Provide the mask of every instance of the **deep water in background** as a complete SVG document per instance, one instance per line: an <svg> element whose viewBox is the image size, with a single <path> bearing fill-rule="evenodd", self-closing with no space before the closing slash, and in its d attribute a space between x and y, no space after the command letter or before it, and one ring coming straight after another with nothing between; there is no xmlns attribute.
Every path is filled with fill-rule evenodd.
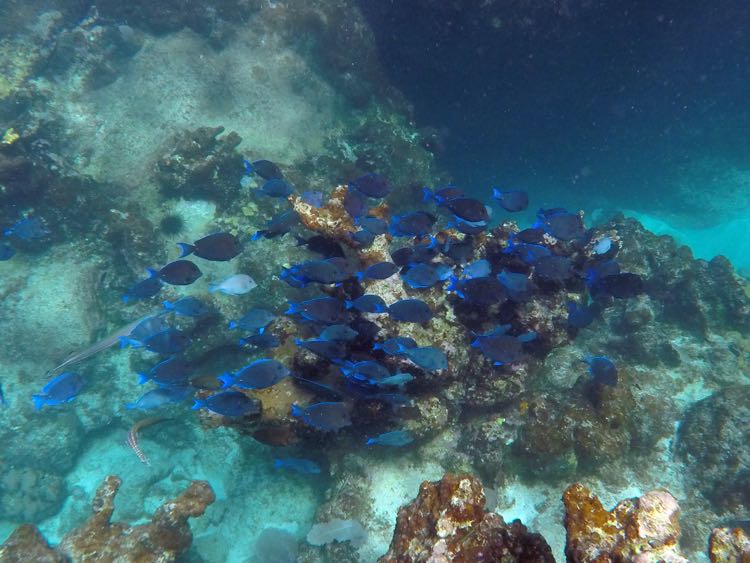
<svg viewBox="0 0 750 563"><path fill-rule="evenodd" d="M370 22L388 75L412 103L418 126L435 129L440 160L459 183L480 191L492 184L525 188L544 195L546 205L562 202L587 208L625 208L659 215L691 228L718 224L750 203L747 179L741 191L725 174L726 169L750 170L750 101L746 93L750 77L750 5L740 0L720 0L716 2L652 1L453 2L431 1L410 2L359 2Z"/></svg>

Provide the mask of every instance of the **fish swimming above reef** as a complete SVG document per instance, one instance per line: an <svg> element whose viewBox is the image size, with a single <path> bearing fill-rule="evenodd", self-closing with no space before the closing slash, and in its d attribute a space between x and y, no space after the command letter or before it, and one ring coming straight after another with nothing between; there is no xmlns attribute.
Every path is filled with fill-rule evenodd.
<svg viewBox="0 0 750 563"><path fill-rule="evenodd" d="M467 221L458 216L454 215L447 225L447 228L453 228L467 235L477 235L482 233L486 229L488 225L487 221L481 221L475 222Z"/></svg>
<svg viewBox="0 0 750 563"><path fill-rule="evenodd" d="M15 248L10 245L6 243L0 243L0 261L5 261L9 260L15 256L16 252Z"/></svg>
<svg viewBox="0 0 750 563"><path fill-rule="evenodd" d="M464 197L465 195L464 191L457 187L453 186L447 186L433 191L428 187L422 187L423 200L424 202L435 201L438 205L442 205L451 200Z"/></svg>
<svg viewBox="0 0 750 563"><path fill-rule="evenodd" d="M3 230L3 236L16 237L20 239L28 241L44 239L51 234L43 221L37 217L27 217L18 221L10 227Z"/></svg>
<svg viewBox="0 0 750 563"><path fill-rule="evenodd" d="M486 259L480 259L464 267L461 272L464 277L468 278L485 277L490 275L491 271L491 263Z"/></svg>
<svg viewBox="0 0 750 563"><path fill-rule="evenodd" d="M351 218L356 220L366 212L365 198L360 192L355 191L350 185L344 198L343 205L345 210Z"/></svg>
<svg viewBox="0 0 750 563"><path fill-rule="evenodd" d="M159 277L159 273L151 268L147 269L148 277L145 279L135 283L122 298L123 302L128 303L137 299L146 299L154 296L159 293L162 287L162 282Z"/></svg>
<svg viewBox="0 0 750 563"><path fill-rule="evenodd" d="M358 223L362 229L366 230L375 235L380 235L386 233L388 230L388 222L382 219L377 217L368 216L359 220Z"/></svg>
<svg viewBox="0 0 750 563"><path fill-rule="evenodd" d="M389 230L392 235L396 237L424 237L430 233L436 221L436 217L424 211L414 211L392 216L390 221Z"/></svg>
<svg viewBox="0 0 750 563"><path fill-rule="evenodd" d="M448 368L448 363L447 358L444 352L438 348L430 346L424 347L400 347L398 354L404 356L421 368L427 371L434 372L443 370Z"/></svg>
<svg viewBox="0 0 750 563"><path fill-rule="evenodd" d="M74 400L79 393L83 389L85 382L82 376L75 372L64 372L51 380L44 386L40 394L32 395L35 410L39 410L45 406L57 406Z"/></svg>
<svg viewBox="0 0 750 563"><path fill-rule="evenodd" d="M326 258L339 257L344 257L345 255L340 243L322 235L315 235L305 239L296 236L297 246L306 246L308 250L321 255Z"/></svg>
<svg viewBox="0 0 750 563"><path fill-rule="evenodd" d="M248 346L260 349L267 349L279 347L281 343L280 339L276 336L268 331L264 331L263 333L259 333L248 336L239 340L239 346Z"/></svg>
<svg viewBox="0 0 750 563"><path fill-rule="evenodd" d="M156 409L161 407L180 403L189 396L192 390L189 386L175 386L171 387L159 387L148 391L133 403L127 403L124 405L126 409L149 410Z"/></svg>
<svg viewBox="0 0 750 563"><path fill-rule="evenodd" d="M387 376L377 382L377 386L381 388L396 387L401 388L408 383L414 380L414 376L407 372L400 372L395 374Z"/></svg>
<svg viewBox="0 0 750 563"><path fill-rule="evenodd" d="M453 276L451 285L448 287L448 291L452 291L465 302L477 305L491 305L505 302L507 298L507 294L503 285L496 277L488 276L458 280Z"/></svg>
<svg viewBox="0 0 750 563"><path fill-rule="evenodd" d="M388 369L377 361L367 360L366 361L354 362L349 361L340 367L341 372L348 380L356 382L374 384L383 379L391 375Z"/></svg>
<svg viewBox="0 0 750 563"><path fill-rule="evenodd" d="M254 333L262 333L269 324L276 319L277 315L272 312L262 308L252 308L239 319L230 321L228 326L229 330L240 329Z"/></svg>
<svg viewBox="0 0 750 563"><path fill-rule="evenodd" d="M310 260L283 269L279 277L283 280L291 279L300 284L299 287L304 287L310 282L324 284L339 283L351 277L348 271L342 268L335 262L328 259L322 260Z"/></svg>
<svg viewBox="0 0 750 563"><path fill-rule="evenodd" d="M301 200L315 208L320 208L323 204L324 196L323 192L317 191L306 191L301 194Z"/></svg>
<svg viewBox="0 0 750 563"><path fill-rule="evenodd" d="M291 410L291 415L312 427L322 431L337 431L352 424L349 410L345 403L341 402L321 402L302 407L293 403Z"/></svg>
<svg viewBox="0 0 750 563"><path fill-rule="evenodd" d="M135 348L143 347L152 352L164 355L172 355L181 352L191 344L190 338L183 332L174 328L168 328L149 336L141 341L130 339L131 346Z"/></svg>
<svg viewBox="0 0 750 563"><path fill-rule="evenodd" d="M272 178L263 183L261 187L256 190L257 193L270 197L277 198L286 198L294 192L294 187L285 180L276 178Z"/></svg>
<svg viewBox="0 0 750 563"><path fill-rule="evenodd" d="M488 221L489 217L489 213L485 204L478 200L473 198L464 197L447 200L444 206L448 209L457 217L468 223L479 223Z"/></svg>
<svg viewBox="0 0 750 563"><path fill-rule="evenodd" d="M390 252L393 263L401 267L411 264L418 263L428 263L440 252L438 240L433 236L428 243L422 243L415 245L402 247L398 249L392 250Z"/></svg>
<svg viewBox="0 0 750 563"><path fill-rule="evenodd" d="M391 262L384 261L371 265L364 270L356 274L357 280L384 280L389 278L399 271L398 266Z"/></svg>
<svg viewBox="0 0 750 563"><path fill-rule="evenodd" d="M389 316L395 320L402 322L425 323L429 321L433 318L434 314L431 308L423 301L419 299L412 299L402 299L390 305L388 309Z"/></svg>
<svg viewBox="0 0 750 563"><path fill-rule="evenodd" d="M229 295L237 296L246 294L257 286L256 282L249 275L243 274L235 274L226 278L220 282L209 286L209 292L220 292Z"/></svg>
<svg viewBox="0 0 750 563"><path fill-rule="evenodd" d="M118 337L121 348L134 344L135 346L142 345L143 341L155 334L169 328L164 312L159 314L145 317L137 321L131 328L131 330L126 332Z"/></svg>
<svg viewBox="0 0 750 563"><path fill-rule="evenodd" d="M209 315L212 311L211 307L196 297L189 296L178 299L176 302L170 302L166 299L163 303L165 310L169 311L181 316L196 318L200 318Z"/></svg>
<svg viewBox="0 0 750 563"><path fill-rule="evenodd" d="M317 338L321 340L333 341L350 342L356 339L360 335L357 331L346 325L340 324L326 326Z"/></svg>
<svg viewBox="0 0 750 563"><path fill-rule="evenodd" d="M262 159L251 162L246 159L243 162L247 174L255 173L256 174L265 180L278 179L282 179L283 175L279 167L274 163L268 160Z"/></svg>
<svg viewBox="0 0 750 563"><path fill-rule="evenodd" d="M278 458L274 460L274 467L278 469L284 469L293 471L302 474L320 474L321 470L320 466L311 460L302 458Z"/></svg>
<svg viewBox="0 0 750 563"><path fill-rule="evenodd" d="M234 386L244 389L264 389L272 386L279 382L286 377L290 375L288 368L275 359L263 358L254 361L241 369L235 373L228 372L221 375L217 378L222 382L222 388L226 388Z"/></svg>
<svg viewBox="0 0 750 563"><path fill-rule="evenodd" d="M464 264L470 259L473 252L473 238L467 235L462 241L452 237L447 238L440 249L440 252L451 259L457 264Z"/></svg>
<svg viewBox="0 0 750 563"><path fill-rule="evenodd" d="M161 386L184 386L187 382L194 370L194 366L187 360L181 357L173 356L162 361L155 365L147 373L139 373L139 385L151 381Z"/></svg>
<svg viewBox="0 0 750 563"><path fill-rule="evenodd" d="M384 198L390 191L390 187L387 181L382 175L375 173L369 173L358 177L349 183L349 188L357 191L366 196L373 198Z"/></svg>
<svg viewBox="0 0 750 563"><path fill-rule="evenodd" d="M350 237L353 242L355 242L358 247L362 248L366 248L372 245L376 237L377 236L373 233L364 229L351 233L350 232Z"/></svg>
<svg viewBox="0 0 750 563"><path fill-rule="evenodd" d="M580 238L584 235L585 231L582 218L577 214L570 213L564 210L540 210L538 214L539 219L535 225L537 227L543 228L545 232L560 240L567 241Z"/></svg>
<svg viewBox="0 0 750 563"><path fill-rule="evenodd" d="M396 430L380 434L373 438L369 438L366 443L367 446L372 446L376 445L380 446L401 447L411 443L415 440L407 431L401 430Z"/></svg>
<svg viewBox="0 0 750 563"><path fill-rule="evenodd" d="M260 401L250 398L241 392L233 391L226 391L209 396L204 399L196 399L192 409L195 410L203 408L220 415L231 417L237 417L260 413L261 405Z"/></svg>
<svg viewBox="0 0 750 563"><path fill-rule="evenodd" d="M295 226L299 223L299 216L295 210L292 209L281 213L267 222L265 229L257 231L251 238L251 240L257 240L262 237L267 239L271 239L277 237L282 236L287 233Z"/></svg>
<svg viewBox="0 0 750 563"><path fill-rule="evenodd" d="M193 283L203 275L200 269L195 263L188 260L180 259L167 264L159 270L159 277L162 281L171 285L189 285Z"/></svg>
<svg viewBox="0 0 750 563"><path fill-rule="evenodd" d="M596 316L594 311L591 306L570 301L567 305L568 315L567 319L569 326L579 329L585 328L593 322Z"/></svg>
<svg viewBox="0 0 750 563"><path fill-rule="evenodd" d="M510 190L504 191L494 187L492 197L497 200L503 209L510 212L517 212L522 211L528 208L529 200L527 192L520 190Z"/></svg>
<svg viewBox="0 0 750 563"><path fill-rule="evenodd" d="M529 279L525 274L512 272L508 271L506 268L497 276L498 281L502 284L506 291L509 298L516 302L522 302L527 300L531 295L531 284Z"/></svg>
<svg viewBox="0 0 750 563"><path fill-rule="evenodd" d="M329 340L318 338L305 340L299 339L295 339L295 343L298 347L303 348L322 358L330 360L339 360L344 358L349 354L349 350L345 341L333 340Z"/></svg>
<svg viewBox="0 0 750 563"><path fill-rule="evenodd" d="M191 254L210 261L229 261L241 253L243 248L239 239L230 233L222 232L211 234L196 241L192 244L184 243L177 243L181 250L180 258L183 258Z"/></svg>
<svg viewBox="0 0 750 563"><path fill-rule="evenodd" d="M289 302L290 308L284 313L290 315L297 314L310 321L328 324L337 324L345 320L347 316L345 306L341 300L331 297L319 297L297 303Z"/></svg>
<svg viewBox="0 0 750 563"><path fill-rule="evenodd" d="M609 358L602 356L587 356L581 360L589 365L589 371L592 378L595 383L613 387L617 385L618 381L618 372L616 366Z"/></svg>
<svg viewBox="0 0 750 563"><path fill-rule="evenodd" d="M423 289L432 287L443 281L447 280L451 276L453 269L445 264L432 265L423 263L416 263L401 274L402 281L408 286L415 289Z"/></svg>
<svg viewBox="0 0 750 563"><path fill-rule="evenodd" d="M550 249L543 245L527 243L517 243L511 240L508 246L503 251L503 253L517 256L525 263L531 265L537 263L539 259L552 255Z"/></svg>
<svg viewBox="0 0 750 563"><path fill-rule="evenodd" d="M403 351L401 349L413 348L417 348L417 343L413 338L409 337L400 336L398 337L391 338L381 343L377 343L373 345L373 350L380 350L389 355L395 355Z"/></svg>
<svg viewBox="0 0 750 563"><path fill-rule="evenodd" d="M515 336L507 335L506 332L510 329L510 325L502 325L491 331L484 334L478 334L476 339L471 343L472 347L477 347L487 359L491 360L495 366L499 366L514 363L520 360L523 354L523 344L536 338L536 333L531 331L519 336Z"/></svg>

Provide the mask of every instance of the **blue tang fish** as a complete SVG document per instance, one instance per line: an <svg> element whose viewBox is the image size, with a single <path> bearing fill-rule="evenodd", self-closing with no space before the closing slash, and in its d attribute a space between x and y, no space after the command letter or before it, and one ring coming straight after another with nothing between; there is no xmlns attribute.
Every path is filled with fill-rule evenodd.
<svg viewBox="0 0 750 563"><path fill-rule="evenodd" d="M389 306L388 310L389 316L395 320L402 322L425 323L429 321L433 318L434 314L430 307L422 300L410 298L412 299L402 299Z"/></svg>
<svg viewBox="0 0 750 563"><path fill-rule="evenodd" d="M453 277L451 285L448 287L448 291L453 291L462 299L467 302L482 306L488 306L499 303L505 302L507 298L507 294L503 285L496 277L492 277L486 276L459 280Z"/></svg>
<svg viewBox="0 0 750 563"><path fill-rule="evenodd" d="M602 356L588 356L581 360L589 365L589 371L595 383L610 386L616 386L618 382L618 372L616 367L613 362L606 357Z"/></svg>
<svg viewBox="0 0 750 563"><path fill-rule="evenodd" d="M251 162L244 158L243 163L246 174L254 173L266 180L278 178L278 179L283 178L283 174L276 164L268 160L262 159Z"/></svg>
<svg viewBox="0 0 750 563"><path fill-rule="evenodd" d="M585 231L582 218L577 214L570 213L564 210L541 210L538 214L539 218L535 226L543 228L545 232L560 240L567 241L580 238L584 235Z"/></svg>
<svg viewBox="0 0 750 563"><path fill-rule="evenodd" d="M163 313L157 315L146 317L139 321L127 335L120 337L120 347L123 348L129 345L134 345L135 347L142 346L143 341L155 334L169 328Z"/></svg>
<svg viewBox="0 0 750 563"><path fill-rule="evenodd" d="M209 293L218 292L233 296L244 295L258 286L251 276L244 274L234 274L224 279L218 283L209 285Z"/></svg>
<svg viewBox="0 0 750 563"><path fill-rule="evenodd" d="M378 387L402 387L408 383L414 380L414 376L412 374L405 372L400 372L384 378L377 382Z"/></svg>
<svg viewBox="0 0 750 563"><path fill-rule="evenodd" d="M162 281L171 285L189 285L193 283L203 275L200 269L195 263L188 260L180 259L167 264L158 271L159 277Z"/></svg>
<svg viewBox="0 0 750 563"><path fill-rule="evenodd" d="M366 443L367 446L379 445L380 446L401 447L409 444L414 441L413 437L407 432L403 430L396 430L380 434L373 438L368 439Z"/></svg>
<svg viewBox="0 0 750 563"><path fill-rule="evenodd" d="M375 361L368 360L359 362L346 362L345 366L339 368L347 379L357 381L374 383L381 380L386 377L390 376L389 370L384 366Z"/></svg>
<svg viewBox="0 0 750 563"><path fill-rule="evenodd" d="M452 237L448 237L441 247L440 252L451 259L457 264L463 264L469 261L473 253L474 246L472 237L468 236L461 240Z"/></svg>
<svg viewBox="0 0 750 563"><path fill-rule="evenodd" d="M449 278L452 273L452 268L444 264L433 265L422 263L416 263L409 267L407 271L401 274L402 281L411 288L419 289L432 287Z"/></svg>
<svg viewBox="0 0 750 563"><path fill-rule="evenodd" d="M299 347L304 348L316 355L329 360L336 360L341 359L347 356L349 352L346 342L335 340L314 339L304 340L297 338L294 343Z"/></svg>
<svg viewBox="0 0 750 563"><path fill-rule="evenodd" d="M196 241L192 244L184 243L177 243L181 250L180 259L191 254L210 261L228 261L239 255L242 251L242 245L239 239L230 233L224 232L220 232L211 234Z"/></svg>
<svg viewBox="0 0 750 563"><path fill-rule="evenodd" d="M443 351L436 347L428 346L426 347L412 347L414 348L401 347L399 351L399 355L403 355L419 367L428 371L433 372L447 369L448 365L447 357Z"/></svg>
<svg viewBox="0 0 750 563"><path fill-rule="evenodd" d="M232 417L236 417L260 413L261 405L260 401L248 397L243 393L235 391L227 391L212 395L204 399L196 399L192 409L195 410L203 408L220 415Z"/></svg>
<svg viewBox="0 0 750 563"><path fill-rule="evenodd" d="M380 235L386 233L388 230L388 223L384 220L380 218L376 217L369 216L360 219L358 223L361 227L363 229L375 235Z"/></svg>
<svg viewBox="0 0 750 563"><path fill-rule="evenodd" d="M341 300L331 297L320 297L297 303L289 303L290 307L286 312L287 315L297 314L310 321L328 324L338 324L345 320L347 315L345 305Z"/></svg>
<svg viewBox="0 0 750 563"><path fill-rule="evenodd" d="M369 231L363 229L363 230L358 231L350 234L350 237L359 247L366 248L372 245L375 239L376 235Z"/></svg>
<svg viewBox="0 0 750 563"><path fill-rule="evenodd" d="M595 313L591 306L584 305L571 301L567 305L568 315L567 319L569 326L580 329L587 327L595 320Z"/></svg>
<svg viewBox="0 0 750 563"><path fill-rule="evenodd" d="M4 229L3 234L6 236L13 236L28 241L46 238L50 233L43 221L36 217L28 217L18 221L9 228Z"/></svg>
<svg viewBox="0 0 750 563"><path fill-rule="evenodd" d="M291 415L308 425L319 430L326 431L337 431L352 424L351 422L349 410L343 402L320 402L303 407L293 404L291 408Z"/></svg>
<svg viewBox="0 0 750 563"><path fill-rule="evenodd" d="M525 274L512 272L505 269L496 276L505 289L510 299L517 302L522 302L529 298L531 293L531 285L529 279Z"/></svg>
<svg viewBox="0 0 750 563"><path fill-rule="evenodd" d="M319 334L318 339L323 340L348 342L352 341L360 335L357 331L346 325L339 324L337 325L332 325L328 326Z"/></svg>
<svg viewBox="0 0 750 563"><path fill-rule="evenodd" d="M321 470L320 466L314 462L310 460L302 458L277 458L274 462L274 467L278 469L284 469L294 471L301 474L320 474Z"/></svg>
<svg viewBox="0 0 750 563"><path fill-rule="evenodd" d="M389 230L392 235L398 237L422 237L428 235L436 221L436 217L424 211L415 211L393 216L390 223Z"/></svg>
<svg viewBox="0 0 750 563"><path fill-rule="evenodd" d="M402 348L416 348L417 344L415 340L410 337L395 337L390 339L389 339L382 343L377 343L373 345L373 350L381 350L389 355L395 355L401 352Z"/></svg>
<svg viewBox="0 0 750 563"><path fill-rule="evenodd" d="M16 254L16 250L10 245L3 242L0 246L0 261L5 261L9 260Z"/></svg>
<svg viewBox="0 0 750 563"><path fill-rule="evenodd" d="M349 188L354 189L366 196L373 198L384 198L390 191L390 187L387 181L382 175L375 173L367 173L353 180L349 183Z"/></svg>
<svg viewBox="0 0 750 563"><path fill-rule="evenodd" d="M358 280L364 280L368 279L375 280L383 280L387 279L393 275L399 270L398 266L391 262L379 262L368 267L363 271L356 274Z"/></svg>
<svg viewBox="0 0 750 563"><path fill-rule="evenodd" d="M439 188L433 191L428 187L423 187L422 191L423 195L423 202L435 201L438 205L442 205L451 200L464 197L465 193L460 188L453 186L446 186L448 187Z"/></svg>
<svg viewBox="0 0 750 563"><path fill-rule="evenodd" d="M277 316L270 311L260 308L253 308L246 313L239 320L230 320L228 327L231 330L238 328L254 333L263 333L265 329Z"/></svg>
<svg viewBox="0 0 750 563"><path fill-rule="evenodd" d="M466 266L462 270L462 276L469 278L486 277L490 275L491 271L491 266L488 260L484 259L480 259Z"/></svg>
<svg viewBox="0 0 750 563"><path fill-rule="evenodd" d="M387 312L388 308L382 297L372 294L366 294L350 301L346 301L345 305L347 309L353 308L361 312L368 313L382 313Z"/></svg>
<svg viewBox="0 0 750 563"><path fill-rule="evenodd" d="M269 359L265 358L254 361L233 374L229 372L222 374L217 378L223 383L222 388L226 388L234 386L244 389L262 389L270 387L274 385L286 377L290 374L288 368L275 359Z"/></svg>
<svg viewBox="0 0 750 563"><path fill-rule="evenodd" d="M44 386L40 394L34 395L32 397L35 409L39 410L44 406L54 406L63 404L72 401L80 392L84 386L84 380L81 375L75 372L64 372L51 380Z"/></svg>
<svg viewBox="0 0 750 563"><path fill-rule="evenodd" d="M157 384L163 386L181 386L185 384L192 373L194 368L192 364L183 358L177 356L173 356L155 365L146 373L139 373L139 383L142 384L148 381L152 381Z"/></svg>
<svg viewBox="0 0 750 563"><path fill-rule="evenodd" d="M299 223L299 216L293 209L284 212L280 214L268 221L265 229L257 231L251 238L251 240L257 240L262 237L267 239L271 239L288 233L293 227Z"/></svg>
<svg viewBox="0 0 750 563"><path fill-rule="evenodd" d="M205 303L196 297L188 296L179 299L175 302L163 301L163 305L165 309L178 315L194 318L198 318L206 316L211 313L211 308Z"/></svg>
<svg viewBox="0 0 750 563"><path fill-rule="evenodd" d="M286 198L294 192L293 186L283 179L273 178L266 181L261 187L256 190L260 194L276 198Z"/></svg>
<svg viewBox="0 0 750 563"><path fill-rule="evenodd" d="M184 387L161 387L147 391L139 399L132 403L127 403L123 406L127 409L150 410L162 407L168 405L180 403L191 393L191 388L186 386Z"/></svg>
<svg viewBox="0 0 750 563"><path fill-rule="evenodd" d="M191 344L191 340L186 334L175 328L168 328L151 335L141 341L132 339L130 341L130 345L135 348L143 347L152 352L165 355L171 355L181 352Z"/></svg>
<svg viewBox="0 0 750 563"><path fill-rule="evenodd" d="M279 338L268 331L264 331L263 333L254 334L239 340L239 346L250 346L261 349L277 348L281 343Z"/></svg>
<svg viewBox="0 0 750 563"><path fill-rule="evenodd" d="M520 360L523 354L523 343L528 342L536 338L536 333L529 332L517 337L505 334L510 329L510 325L502 325L491 331L483 335L479 335L471 345L479 348L484 356L490 360L497 366L511 364Z"/></svg>
<svg viewBox="0 0 750 563"><path fill-rule="evenodd" d="M162 283L156 270L150 269L147 269L148 277L145 279L135 283L122 298L123 302L128 303L133 300L150 298L158 294L162 287Z"/></svg>
<svg viewBox="0 0 750 563"><path fill-rule="evenodd" d="M488 221L489 217L489 213L487 208L484 203L476 199L464 197L451 199L445 202L445 207L451 211L456 217L468 223L479 224Z"/></svg>
<svg viewBox="0 0 750 563"><path fill-rule="evenodd" d="M365 200L363 195L357 191L353 190L350 185L347 191L347 193L344 198L343 205L346 211L355 221L366 212Z"/></svg>
<svg viewBox="0 0 750 563"><path fill-rule="evenodd" d="M511 190L503 191L497 188L493 188L493 193L492 197L496 199L504 210L511 212L518 212L527 209L529 201L528 195L525 191L517 190Z"/></svg>
<svg viewBox="0 0 750 563"><path fill-rule="evenodd" d="M302 201L316 208L320 208L323 204L324 194L319 191L306 191L301 194Z"/></svg>

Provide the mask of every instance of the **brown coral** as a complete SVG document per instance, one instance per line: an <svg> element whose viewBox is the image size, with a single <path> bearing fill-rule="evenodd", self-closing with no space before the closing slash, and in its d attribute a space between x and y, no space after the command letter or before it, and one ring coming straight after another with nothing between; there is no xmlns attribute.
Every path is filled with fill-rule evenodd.
<svg viewBox="0 0 750 563"><path fill-rule="evenodd" d="M189 548L192 542L192 536L188 522L188 518L201 516L215 499L213 491L206 481L195 481L178 497L165 503L156 511L148 524L136 526L111 522L115 497L122 481L116 476L108 476L98 488L92 504L92 514L84 524L68 533L55 550L51 550L35 527L26 525L19 527L0 548L0 561L66 561L109 562L118 560L137 561L141 563L165 563L174 561Z"/></svg>
<svg viewBox="0 0 750 563"><path fill-rule="evenodd" d="M679 517L679 506L676 500L669 492L662 490L651 491L638 498L623 500L611 511L604 509L599 499L583 485L578 483L568 487L563 496L567 534L566 555L569 562L594 562L627 561L642 562L660 560L677 563L688 561L680 552L677 544L680 534Z"/></svg>
<svg viewBox="0 0 750 563"><path fill-rule="evenodd" d="M439 482L422 482L418 496L413 502L400 509L393 538L388 553L379 559L380 563L408 563L426 561L437 563L447 563L503 561L554 562L550 548L540 535L531 533L517 520L508 526L499 515L485 512L485 495L481 484L477 479L469 475L446 474Z"/></svg>
<svg viewBox="0 0 750 563"><path fill-rule="evenodd" d="M709 542L709 555L711 563L750 563L750 539L741 528L717 528L712 531Z"/></svg>

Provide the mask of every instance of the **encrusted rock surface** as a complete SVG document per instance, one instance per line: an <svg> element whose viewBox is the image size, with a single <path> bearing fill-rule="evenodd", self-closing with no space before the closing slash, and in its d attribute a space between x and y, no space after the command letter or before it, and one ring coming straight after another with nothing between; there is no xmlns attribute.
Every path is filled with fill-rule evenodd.
<svg viewBox="0 0 750 563"><path fill-rule="evenodd" d="M553 562L554 558L548 545L540 535L529 533L519 520L507 525L499 515L485 512L485 495L481 484L477 479L469 475L446 474L439 482L423 482L416 500L399 510L395 532L388 553L379 559L380 563L406 563L428 561L433 563L488 562L494 561Z"/></svg>
<svg viewBox="0 0 750 563"><path fill-rule="evenodd" d="M195 481L178 497L165 503L157 509L149 523L136 526L111 521L116 495L122 481L116 476L108 476L99 487L92 504L92 514L84 524L65 535L58 547L51 551L45 540L34 526L24 525L18 528L0 548L0 561L6 562L21 561L52 562L72 560L92 562L137 561L141 563L166 563L174 561L190 547L193 539L187 519L202 515L215 498L212 488L206 481Z"/></svg>
<svg viewBox="0 0 750 563"><path fill-rule="evenodd" d="M712 533L709 540L709 555L711 563L746 563L750 562L750 539L741 528L715 528Z"/></svg>
<svg viewBox="0 0 750 563"><path fill-rule="evenodd" d="M679 551L678 540L680 535L679 516L679 506L676 500L669 492L662 490L651 491L638 498L622 500L611 512L604 509L599 499L583 485L576 483L568 488L563 495L567 536L566 555L569 562L588 562L631 561L641 563L663 561L674 563L687 563L688 559Z"/></svg>

